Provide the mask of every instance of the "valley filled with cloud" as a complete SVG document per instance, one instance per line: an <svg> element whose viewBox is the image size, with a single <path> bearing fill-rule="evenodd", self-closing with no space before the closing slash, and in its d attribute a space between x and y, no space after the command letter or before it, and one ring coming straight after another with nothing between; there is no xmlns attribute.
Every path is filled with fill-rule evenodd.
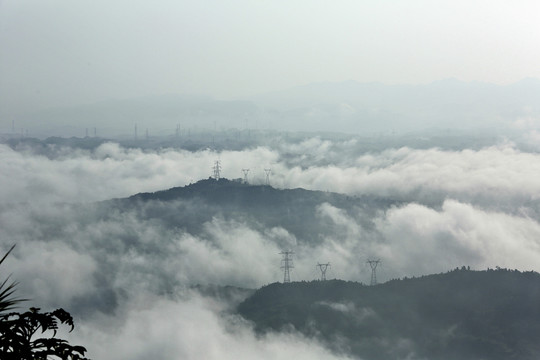
<svg viewBox="0 0 540 360"><path fill-rule="evenodd" d="M295 251L292 281L318 279L317 262L331 262L327 277L369 283L370 270L366 264L367 258L381 258L379 281L442 272L465 265L478 270L499 267L539 271L540 247L539 194L540 154L504 139L480 148L447 149L406 146L367 150L361 139L329 139L319 136L299 140L277 141L241 150L212 150L190 151L179 148L139 149L106 142L93 149L0 145L2 160L1 180L0 236L2 252L17 244L3 269L19 282L18 293L44 309L63 307L75 315L77 327L69 338L86 345L92 357L108 359L180 356L190 358L204 350L208 358L253 358L276 359L294 355L299 358L331 358L336 355L295 332L256 336L248 322L229 310L250 290L282 280L279 254L284 248ZM110 200L192 184L211 175L214 162L220 159L223 178L243 178L242 169L249 168L249 182L255 186L266 182L264 169L271 168L270 185L278 189L302 189L342 194L358 204L344 209L328 200L306 209L315 223L300 224L305 229L321 224L328 229L315 236L307 230L268 225L265 219L240 212L229 213L223 205L180 198L168 200L151 199L126 206ZM235 286L230 296L211 296L197 290L197 286ZM369 205L361 206L364 197L369 197ZM262 200L257 206L265 211Z"/></svg>

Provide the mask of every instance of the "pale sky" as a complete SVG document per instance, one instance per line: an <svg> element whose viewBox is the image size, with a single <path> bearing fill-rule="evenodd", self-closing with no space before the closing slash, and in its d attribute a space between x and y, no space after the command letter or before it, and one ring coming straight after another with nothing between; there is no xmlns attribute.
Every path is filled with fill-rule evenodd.
<svg viewBox="0 0 540 360"><path fill-rule="evenodd" d="M88 103L106 99L165 94L205 94L224 99L234 98L316 82L347 81L419 84L447 78L505 84L527 77L540 77L540 0L455 0L449 1L415 0L351 1L295 0L200 0L196 1L168 0L0 0L0 114L9 114L46 107Z"/></svg>

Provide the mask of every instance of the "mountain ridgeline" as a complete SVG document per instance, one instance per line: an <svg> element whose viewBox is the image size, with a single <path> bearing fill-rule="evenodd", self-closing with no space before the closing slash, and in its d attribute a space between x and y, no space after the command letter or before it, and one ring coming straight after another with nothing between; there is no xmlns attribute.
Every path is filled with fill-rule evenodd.
<svg viewBox="0 0 540 360"><path fill-rule="evenodd" d="M422 85L390 85L379 83L359 83L354 81L314 83L270 93L262 94L241 100L218 100L207 97L168 95L143 97L45 109L29 113L21 113L15 116L35 133L48 136L71 136L84 133L84 129L78 128L72 124L94 124L102 136L110 136L132 134L134 124L149 126L151 135L172 135L174 126L180 122L184 130L213 129L216 122L223 129L240 128L245 129L270 128L288 131L326 131L352 133L377 133L386 132L390 129L403 133L431 128L446 129L490 128L508 126L513 120L525 117L537 117L540 113L537 99L540 92L540 83L538 79L528 78L512 84L503 85L475 82L465 82L454 79L448 79ZM250 119L250 122L239 124L239 119Z"/></svg>
<svg viewBox="0 0 540 360"><path fill-rule="evenodd" d="M533 272L522 272L503 269L480 271L472 271L462 268L447 273L392 281L374 286L338 280L287 283L276 283L263 287L239 305L238 312L247 319L251 320L258 332L298 330L306 336L316 338L335 351L370 360L397 359L415 359L446 360L510 359L531 360L540 358L540 345L537 338L540 333L540 274Z"/></svg>
<svg viewBox="0 0 540 360"><path fill-rule="evenodd" d="M259 230L276 227L284 228L300 242L319 243L324 236L334 235L332 221L320 216L318 209L323 204L328 204L342 210L355 219L366 229L373 227L372 220L378 211L400 203L396 201L372 196L353 197L335 193L300 189L277 189L267 185L248 185L239 180L230 180L222 178L217 181L210 178L182 187L178 187L152 193L141 193L125 199L116 200L112 203L121 209L138 211L140 216L162 222L164 226L181 228L191 233L199 233L206 222L216 217L248 223L253 228Z"/></svg>
<svg viewBox="0 0 540 360"><path fill-rule="evenodd" d="M472 271L464 267L447 273L392 281L373 286L339 280L271 284L260 289L243 301L237 308L238 313L253 323L257 332L297 330L306 336L315 338L334 351L367 360L408 359L453 360L503 359L530 360L540 358L540 345L537 340L540 333L540 273L500 269L483 271ZM194 234L204 231L204 224L217 218L244 223L255 229L282 228L301 242L317 245L327 236L340 237L339 230L331 220L320 214L321 206L333 206L369 230L378 211L401 205L399 201L371 196L353 197L334 193L301 189L276 189L267 185L248 185L239 180L206 179L187 186L151 193L143 193L111 202L119 209L137 213L140 218L149 219L169 228L179 228Z"/></svg>

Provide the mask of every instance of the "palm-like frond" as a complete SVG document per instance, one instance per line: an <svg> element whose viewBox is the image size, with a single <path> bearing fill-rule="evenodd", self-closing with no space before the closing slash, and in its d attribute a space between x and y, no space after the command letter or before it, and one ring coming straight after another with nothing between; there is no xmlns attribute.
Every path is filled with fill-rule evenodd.
<svg viewBox="0 0 540 360"><path fill-rule="evenodd" d="M15 307L16 304L22 301L25 301L25 299L14 298L13 294L17 285L17 282L9 282L10 276L8 276L0 285L0 314L11 309ZM13 245L8 252L4 255L0 261L1 265L3 262L11 252L14 249L15 245Z"/></svg>

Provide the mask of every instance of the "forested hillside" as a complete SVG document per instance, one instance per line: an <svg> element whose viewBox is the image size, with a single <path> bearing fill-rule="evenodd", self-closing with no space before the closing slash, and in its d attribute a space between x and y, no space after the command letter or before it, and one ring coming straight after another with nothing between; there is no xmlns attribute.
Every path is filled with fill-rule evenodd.
<svg viewBox="0 0 540 360"><path fill-rule="evenodd" d="M333 227L329 219L323 220L317 213L319 205L328 204L340 209L356 219L368 230L372 225L371 220L377 213L399 202L372 196L353 197L335 193L300 189L277 189L267 185L253 185L245 184L240 180L230 180L222 178L217 181L213 179L202 180L184 187L178 187L152 193L140 193L129 198L106 203L111 204L124 211L135 210L143 218L161 222L168 227L178 227L197 234L203 225L217 216L229 220L245 221L255 228L261 229L275 227L284 228L302 242L316 243L325 235L332 234Z"/></svg>
<svg viewBox="0 0 540 360"><path fill-rule="evenodd" d="M522 272L503 269L480 271L472 271L462 268L447 273L392 281L374 286L338 280L288 283L275 283L262 288L238 306L239 313L254 323L257 330L262 333L269 331L285 331L292 327L308 336L317 338L337 352L350 353L363 359L428 359L432 360L501 359L538 359L540 355L538 336L540 332L540 274L533 272Z"/></svg>

